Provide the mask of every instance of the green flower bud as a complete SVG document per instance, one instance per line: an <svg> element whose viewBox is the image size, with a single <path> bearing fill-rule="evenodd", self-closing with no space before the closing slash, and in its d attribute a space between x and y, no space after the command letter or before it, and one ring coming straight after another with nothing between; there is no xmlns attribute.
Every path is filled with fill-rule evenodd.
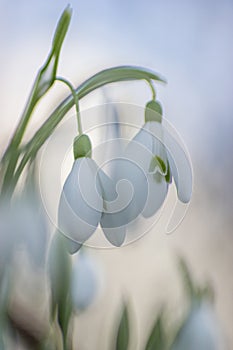
<svg viewBox="0 0 233 350"><path fill-rule="evenodd" d="M149 101L146 105L145 112L145 122L149 122L153 121L161 123L162 121L162 114L163 114L161 105L160 104L158 101L152 100L153 101Z"/></svg>
<svg viewBox="0 0 233 350"><path fill-rule="evenodd" d="M74 158L77 159L83 157L90 157L91 159L92 152L92 148L90 139L87 135L83 134L79 136L78 136L74 139L73 148Z"/></svg>

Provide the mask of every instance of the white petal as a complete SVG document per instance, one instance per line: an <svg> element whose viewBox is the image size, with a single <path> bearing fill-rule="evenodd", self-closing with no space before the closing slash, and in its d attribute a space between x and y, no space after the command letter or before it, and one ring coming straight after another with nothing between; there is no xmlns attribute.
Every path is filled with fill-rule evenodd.
<svg viewBox="0 0 233 350"><path fill-rule="evenodd" d="M108 118L107 123L106 141L104 142L105 148L105 152L101 152L104 154L104 162L101 164L105 163L104 168L105 172L114 180L115 174L115 164L114 160L122 156L124 145L124 141L121 137L121 124L119 120L118 112L114 104L106 104L106 114Z"/></svg>
<svg viewBox="0 0 233 350"><path fill-rule="evenodd" d="M71 287L72 299L75 306L78 310L83 310L87 308L93 301L97 293L98 289L98 271L95 262L87 254L82 251L81 250L75 258L72 275L72 283Z"/></svg>
<svg viewBox="0 0 233 350"><path fill-rule="evenodd" d="M191 312L189 316L177 338L172 350L211 350L220 350L225 349L220 332L220 328L215 315L211 307L206 303L202 303L202 306L197 306L191 310Z"/></svg>
<svg viewBox="0 0 233 350"><path fill-rule="evenodd" d="M115 219L114 214L107 215L104 213L101 219L101 226L103 230L105 236L109 242L113 245L117 247L120 247L124 242L126 235L126 228L125 226L117 227L117 224L115 228L114 217Z"/></svg>
<svg viewBox="0 0 233 350"><path fill-rule="evenodd" d="M125 239L126 231L125 227L118 227L120 220L118 212L120 208L119 207L118 194L115 187L116 187L115 183L100 169L98 173L101 185L103 200L104 198L103 212L100 223L104 233L108 241L112 244L118 247L122 245Z"/></svg>
<svg viewBox="0 0 233 350"><path fill-rule="evenodd" d="M114 245L119 246L123 243L125 238L127 225L137 218L141 214L146 202L148 190L147 178L142 168L136 163L126 158L119 158L114 160L115 164L116 174L115 173L116 182L111 181L108 177L104 176L100 170L99 175L104 200L103 213L100 223L106 238Z"/></svg>
<svg viewBox="0 0 233 350"><path fill-rule="evenodd" d="M129 207L127 209L128 214L131 218L130 222L134 220L143 211L148 195L148 172L152 157L153 157L153 137L149 127L148 123L146 123L129 143L126 150L125 155L126 160L120 168L121 177L125 179L131 183L134 191L132 200Z"/></svg>
<svg viewBox="0 0 233 350"><path fill-rule="evenodd" d="M148 122L148 131L149 129L152 134L153 142L153 149L152 151L154 156L158 156L164 163L167 168L167 155L166 148L164 142L164 129L161 123L155 122Z"/></svg>
<svg viewBox="0 0 233 350"><path fill-rule="evenodd" d="M142 213L143 217L147 218L153 216L159 209L162 205L166 197L168 189L168 185L164 177L157 173L158 174L150 175L148 177L149 188L147 201L144 209Z"/></svg>
<svg viewBox="0 0 233 350"><path fill-rule="evenodd" d="M187 155L184 149L172 134L165 129L164 130L164 135L165 145L167 150L167 154L171 172L174 178L177 190L178 197L183 203L187 203L190 201L192 193L192 169L191 164Z"/></svg>
<svg viewBox="0 0 233 350"><path fill-rule="evenodd" d="M97 188L97 189L104 200L105 201L114 201L117 197L118 195L116 189L115 181L113 181L100 167L97 172L99 181L99 185Z"/></svg>
<svg viewBox="0 0 233 350"><path fill-rule="evenodd" d="M125 155L125 157L133 161L139 166L146 172L148 171L151 159L153 156L153 139L152 134L148 127L148 123L146 123L129 143L126 150Z"/></svg>
<svg viewBox="0 0 233 350"><path fill-rule="evenodd" d="M116 187L117 192L118 196L116 200L108 204L108 210L116 216L114 221L117 225L116 227L127 225L138 217L142 211L145 205L147 197L148 191L148 187L147 178L145 173L143 169L135 161L134 163L131 159L124 158L118 159L117 170L117 177L118 181Z"/></svg>
<svg viewBox="0 0 233 350"><path fill-rule="evenodd" d="M67 237L63 235L63 238L68 251L71 255L75 254L76 253L81 249L82 245L83 244L77 243L79 242L74 241Z"/></svg>
<svg viewBox="0 0 233 350"><path fill-rule="evenodd" d="M167 157L165 149L163 143L161 142L162 136L162 127L160 123L154 122L147 122L138 134L133 138L134 143L131 142L127 150L127 156L132 159L137 160L137 162L143 169L145 173L148 188L147 193L147 197L144 209L142 211L142 215L145 217L149 217L155 214L158 209L160 208L166 197L168 186L164 177L160 176L161 170L160 168L156 169L153 169L153 175L149 173L150 166L152 158L156 155L160 157L164 162L166 166L167 162ZM157 181L158 178L160 178L160 182Z"/></svg>
<svg viewBox="0 0 233 350"><path fill-rule="evenodd" d="M167 156L172 174L174 178L177 190L178 198L184 203L189 202L191 197L192 191L192 170L190 162L185 150L180 140L178 135L175 130L170 130L162 124L155 122L149 122L149 128L158 139L163 143L166 149Z"/></svg>
<svg viewBox="0 0 233 350"><path fill-rule="evenodd" d="M97 190L98 184L98 179L96 173L97 166L92 159L86 158L78 158L75 162L71 171L65 182L60 199L58 215L58 222L59 230L68 237L77 242L82 243L89 238L96 229L100 220L103 206L103 201Z"/></svg>

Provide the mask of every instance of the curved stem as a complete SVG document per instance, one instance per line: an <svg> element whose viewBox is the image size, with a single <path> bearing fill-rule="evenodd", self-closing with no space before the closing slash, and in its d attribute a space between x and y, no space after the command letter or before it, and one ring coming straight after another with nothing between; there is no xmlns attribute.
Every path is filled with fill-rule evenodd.
<svg viewBox="0 0 233 350"><path fill-rule="evenodd" d="M77 95L75 90L71 83L67 80L61 77L56 77L56 80L62 82L68 86L71 91L73 97L76 110L76 114L78 127L78 131L80 135L84 132L82 132L82 127L80 115L79 104L78 95Z"/></svg>
<svg viewBox="0 0 233 350"><path fill-rule="evenodd" d="M152 100L156 100L156 93L155 89L151 80L148 80L148 83L151 89L152 95Z"/></svg>
<svg viewBox="0 0 233 350"><path fill-rule="evenodd" d="M100 72L83 82L75 91L79 100L98 88L114 82L138 80L144 80L151 85L151 80L165 83L165 80L154 72L144 68L131 66L121 66L119 67L110 68ZM72 94L64 100L54 111L50 116L43 124L28 143L25 148L25 153L15 173L13 181L14 182L13 186L16 184L25 166L30 159L34 159L38 151L54 130L66 114L75 103L73 95Z"/></svg>

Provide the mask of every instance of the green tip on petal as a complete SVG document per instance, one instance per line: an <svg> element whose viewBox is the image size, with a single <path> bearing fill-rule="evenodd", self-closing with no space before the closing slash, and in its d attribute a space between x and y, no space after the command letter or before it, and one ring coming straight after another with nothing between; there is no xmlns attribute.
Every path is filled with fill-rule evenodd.
<svg viewBox="0 0 233 350"><path fill-rule="evenodd" d="M158 156L153 156L155 157L152 157L149 169L150 172L153 172L154 171L157 166L159 170L160 171L161 175L166 175L167 173L167 168L163 160Z"/></svg>
<svg viewBox="0 0 233 350"><path fill-rule="evenodd" d="M145 122L149 122L154 121L160 123L162 122L162 114L163 114L161 105L160 104L158 101L152 100L153 101L149 101L146 105L145 112Z"/></svg>
<svg viewBox="0 0 233 350"><path fill-rule="evenodd" d="M78 136L74 139L73 148L74 158L77 159L83 157L87 157L91 158L92 152L92 148L90 139L87 135L83 134L79 136Z"/></svg>
<svg viewBox="0 0 233 350"><path fill-rule="evenodd" d="M172 177L170 167L169 162L167 162L167 172L165 177L166 181L168 184L172 182Z"/></svg>
<svg viewBox="0 0 233 350"><path fill-rule="evenodd" d="M164 176L167 183L170 183L171 181L171 174L170 167L168 162L167 160L167 165L159 156L155 156L151 159L150 168L149 166L149 171L151 172L155 171L155 168L158 167L160 174L160 175Z"/></svg>

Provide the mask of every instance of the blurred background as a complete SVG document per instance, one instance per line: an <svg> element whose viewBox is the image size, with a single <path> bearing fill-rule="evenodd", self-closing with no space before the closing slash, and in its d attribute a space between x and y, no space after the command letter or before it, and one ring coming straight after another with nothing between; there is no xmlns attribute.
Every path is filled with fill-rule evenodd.
<svg viewBox="0 0 233 350"><path fill-rule="evenodd" d="M210 280L215 291L215 309L229 346L233 348L233 280L232 276L233 256L233 239L232 224L233 192L232 179L233 159L232 155L233 145L233 49L232 45L233 25L233 2L229 0L163 1L102 0L96 1L69 1L73 9L72 22L62 50L58 73L72 82L75 86L99 70L113 66L128 64L149 67L168 79L167 86L157 84L156 89L166 117L178 130L186 144L192 159L194 175L194 191L192 201L185 219L172 236L165 235L162 221L142 239L131 245L121 249L101 250L92 249L91 253L98 259L103 270L103 290L94 304L79 317L75 334L83 349L108 349L107 329L113 324L117 307L121 303L123 295L127 297L134 311L136 327L140 335L136 345L131 343L132 349L139 348L144 336L143 330L149 327L159 306L164 303L175 320L182 311L182 290L177 269L177 256L183 256L191 267L195 278L200 281ZM2 153L19 118L38 69L46 58L58 18L67 4L65 0L32 2L28 0L14 1L0 0L0 77L0 108L1 112L0 145ZM151 98L149 88L142 82L113 84L106 89L109 100L116 102L126 102L142 106ZM60 100L68 94L66 87L57 84L38 106L28 132L29 136L47 117ZM85 109L104 102L103 92L95 92L81 101L81 108Z"/></svg>

